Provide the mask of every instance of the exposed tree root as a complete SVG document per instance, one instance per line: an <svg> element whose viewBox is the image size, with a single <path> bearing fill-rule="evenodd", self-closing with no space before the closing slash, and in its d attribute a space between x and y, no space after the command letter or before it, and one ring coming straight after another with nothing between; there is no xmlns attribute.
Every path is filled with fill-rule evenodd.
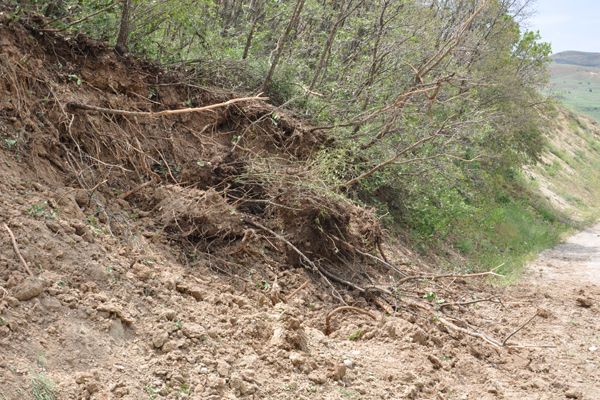
<svg viewBox="0 0 600 400"><path fill-rule="evenodd" d="M8 233L11 239L12 245L14 250L21 262L25 270L29 275L33 276L33 274L28 265L26 261L23 257L18 247L18 245L15 237L12 231L9 226L5 223L3 225L5 229Z"/></svg>
<svg viewBox="0 0 600 400"><path fill-rule="evenodd" d="M330 326L331 318L336 314L340 312L345 312L350 311L362 314L368 316L373 320L377 320L376 316L370 312L356 307L348 306L343 306L335 309L330 312L326 315L325 322L325 334L328 335L331 333Z"/></svg>

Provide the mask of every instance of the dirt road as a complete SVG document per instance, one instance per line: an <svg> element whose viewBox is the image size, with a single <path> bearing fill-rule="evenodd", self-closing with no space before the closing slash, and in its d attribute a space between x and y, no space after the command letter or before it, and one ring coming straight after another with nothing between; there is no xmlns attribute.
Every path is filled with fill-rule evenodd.
<svg viewBox="0 0 600 400"><path fill-rule="evenodd" d="M546 318L538 317L524 333L520 340L536 345L553 347L532 349L529 356L532 361L525 369L535 373L529 378L530 388L527 398L536 399L548 399L571 398L595 400L600 398L600 223L571 237L563 243L540 254L537 260L529 265L522 282L507 293L518 302L529 303L530 309L535 307L548 313Z"/></svg>
<svg viewBox="0 0 600 400"><path fill-rule="evenodd" d="M570 286L577 287L589 285L589 284L600 285L600 225L597 225L569 238L568 240L552 249L548 250L541 254L537 261L531 265L529 280L534 281L550 282L565 287Z"/></svg>

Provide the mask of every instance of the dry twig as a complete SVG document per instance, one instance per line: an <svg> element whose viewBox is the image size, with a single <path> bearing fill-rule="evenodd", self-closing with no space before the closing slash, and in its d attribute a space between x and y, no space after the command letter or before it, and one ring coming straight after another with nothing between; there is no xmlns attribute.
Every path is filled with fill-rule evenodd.
<svg viewBox="0 0 600 400"><path fill-rule="evenodd" d="M14 235L12 231L6 223L3 225L5 229L8 233L11 239L13 248L15 252L20 260L26 271L29 275L33 276L33 274L30 269L27 263L23 257L18 247L18 245Z"/></svg>
<svg viewBox="0 0 600 400"><path fill-rule="evenodd" d="M465 274L452 274L430 275L421 275L411 276L401 279L397 283L398 285L413 280L435 280L445 278L471 278L487 276L491 276L504 277L504 275L499 274L493 271L498 268L497 266L494 270L486 272L479 273Z"/></svg>
<svg viewBox="0 0 600 400"><path fill-rule="evenodd" d="M499 301L495 298L486 298L484 299L477 299L469 301L459 302L444 303L439 305L440 310L441 309L446 307L455 306L462 306L474 304L482 302L492 302L499 303Z"/></svg>
<svg viewBox="0 0 600 400"><path fill-rule="evenodd" d="M155 182L155 180L154 179L150 179L150 180L143 183L126 192L125 192L118 196L118 199L124 200L126 199L137 192Z"/></svg>
<svg viewBox="0 0 600 400"><path fill-rule="evenodd" d="M505 346L509 339L519 332L520 331L534 319L539 315L539 311L535 311L537 312L530 318L511 333L502 341L502 346Z"/></svg>
<svg viewBox="0 0 600 400"><path fill-rule="evenodd" d="M287 302L291 299L298 293L308 285L309 281L307 280L300 286L287 296L285 298L285 302Z"/></svg>

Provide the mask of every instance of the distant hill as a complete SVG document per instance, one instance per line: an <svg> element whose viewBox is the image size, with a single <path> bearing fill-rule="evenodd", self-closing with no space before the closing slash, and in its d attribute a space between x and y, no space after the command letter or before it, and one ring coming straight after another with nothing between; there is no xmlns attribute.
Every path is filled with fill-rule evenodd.
<svg viewBox="0 0 600 400"><path fill-rule="evenodd" d="M574 51L565 51L552 56L553 61L550 66L550 92L554 95L567 106L600 121L600 53L594 53Z"/></svg>
<svg viewBox="0 0 600 400"><path fill-rule="evenodd" d="M590 67L600 67L600 53L585 52L575 51L565 51L552 55L551 57L554 62L560 64L567 64Z"/></svg>

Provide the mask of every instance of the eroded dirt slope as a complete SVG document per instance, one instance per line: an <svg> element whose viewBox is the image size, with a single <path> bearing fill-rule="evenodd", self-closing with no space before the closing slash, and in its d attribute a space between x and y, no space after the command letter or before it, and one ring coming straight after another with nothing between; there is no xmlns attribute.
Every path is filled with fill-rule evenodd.
<svg viewBox="0 0 600 400"><path fill-rule="evenodd" d="M102 45L79 38L69 40L41 35L33 29L1 22L0 37L0 399L76 399L212 399L243 398L266 399L527 399L598 398L598 331L599 287L587 281L557 281L534 275L516 287L501 289L461 278L411 280L397 288L399 301L376 302L369 292L352 291L338 281L333 290L316 271L309 272L295 253L273 233L287 238L331 275L359 283L391 282L400 277L368 261L356 251L372 251L382 235L371 212L295 183L311 177L303 164L315 148L328 142L290 116L263 103L252 103L215 112L160 120L69 113L68 102L143 111L216 103L232 96L181 85L151 66L118 57ZM392 246L385 247L392 263L413 275L420 261ZM338 313L326 327L326 315L343 301L371 314ZM500 347L463 332L481 332L498 343L508 337L535 313L540 314ZM4 223L13 234L31 275L18 258ZM565 254L564 266L571 267L582 261Z"/></svg>

